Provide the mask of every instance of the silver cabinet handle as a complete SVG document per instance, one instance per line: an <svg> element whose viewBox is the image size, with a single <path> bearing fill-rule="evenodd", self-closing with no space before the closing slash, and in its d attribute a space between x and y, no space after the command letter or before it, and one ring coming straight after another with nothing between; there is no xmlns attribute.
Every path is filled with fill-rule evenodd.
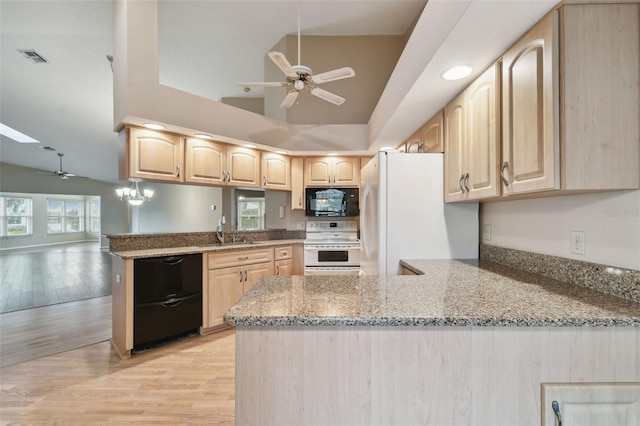
<svg viewBox="0 0 640 426"><path fill-rule="evenodd" d="M247 279L247 272L245 269L244 274L244 280L246 283Z"/></svg>
<svg viewBox="0 0 640 426"><path fill-rule="evenodd" d="M267 185L266 184L266 176L263 176L263 186Z"/></svg>
<svg viewBox="0 0 640 426"><path fill-rule="evenodd" d="M465 191L464 186L463 188L463 183L465 176L466 175L462 174L459 181L459 186L462 193L466 192Z"/></svg>
<svg viewBox="0 0 640 426"><path fill-rule="evenodd" d="M505 176L504 172L509 166L508 162L506 161L505 161L502 166L500 171L500 175L505 186L509 186L509 182L507 178Z"/></svg>
<svg viewBox="0 0 640 426"><path fill-rule="evenodd" d="M277 265L276 268L276 275L279 275L279 265Z"/></svg>
<svg viewBox="0 0 640 426"><path fill-rule="evenodd" d="M468 184L469 178L470 177L469 173L467 173L464 178L464 186L468 194L470 191Z"/></svg>
<svg viewBox="0 0 640 426"><path fill-rule="evenodd" d="M177 165L176 167L177 173L177 177L180 177L180 165Z"/></svg>
<svg viewBox="0 0 640 426"><path fill-rule="evenodd" d="M562 418L558 402L555 400L553 400L551 405L554 412L558 421L558 426L562 426Z"/></svg>
<svg viewBox="0 0 640 426"><path fill-rule="evenodd" d="M236 258L239 260L237 261L248 260L249 258L249 256L243 256L245 257L240 257Z"/></svg>
<svg viewBox="0 0 640 426"><path fill-rule="evenodd" d="M226 182L230 182L230 171L226 171Z"/></svg>
<svg viewBox="0 0 640 426"><path fill-rule="evenodd" d="M240 281L238 282L242 283L243 281L243 272L241 271L239 272L240 276Z"/></svg>
<svg viewBox="0 0 640 426"><path fill-rule="evenodd" d="M300 196L299 199L299 206L302 206L302 196Z"/></svg>

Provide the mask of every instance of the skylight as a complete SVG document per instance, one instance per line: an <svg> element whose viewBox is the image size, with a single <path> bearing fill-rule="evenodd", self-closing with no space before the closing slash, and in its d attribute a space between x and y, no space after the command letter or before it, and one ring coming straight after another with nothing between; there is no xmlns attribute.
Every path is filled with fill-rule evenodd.
<svg viewBox="0 0 640 426"><path fill-rule="evenodd" d="M11 139L20 143L40 143L39 141L28 136L4 124L0 123L0 134Z"/></svg>

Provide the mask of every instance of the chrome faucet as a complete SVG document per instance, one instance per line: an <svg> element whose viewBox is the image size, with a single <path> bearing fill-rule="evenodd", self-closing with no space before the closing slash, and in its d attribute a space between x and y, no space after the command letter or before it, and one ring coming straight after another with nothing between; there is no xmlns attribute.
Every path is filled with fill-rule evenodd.
<svg viewBox="0 0 640 426"><path fill-rule="evenodd" d="M226 224L226 221L224 213L221 218L218 222L218 226L216 232L216 236L218 240L221 244L224 244L224 224Z"/></svg>

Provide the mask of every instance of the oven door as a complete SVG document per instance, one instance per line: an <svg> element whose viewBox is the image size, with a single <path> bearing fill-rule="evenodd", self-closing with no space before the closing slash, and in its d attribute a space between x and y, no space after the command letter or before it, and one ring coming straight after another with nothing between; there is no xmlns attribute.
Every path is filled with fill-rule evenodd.
<svg viewBox="0 0 640 426"><path fill-rule="evenodd" d="M305 267L354 267L359 268L360 264L360 243L324 244L308 243L304 245L304 263Z"/></svg>

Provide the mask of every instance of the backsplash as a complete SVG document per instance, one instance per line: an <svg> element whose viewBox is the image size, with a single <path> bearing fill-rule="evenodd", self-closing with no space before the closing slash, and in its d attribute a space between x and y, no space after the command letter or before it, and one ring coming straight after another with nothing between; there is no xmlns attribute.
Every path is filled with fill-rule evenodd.
<svg viewBox="0 0 640 426"><path fill-rule="evenodd" d="M540 275L549 278L588 288L619 297L640 302L640 270L614 267L600 264L513 249L481 244L480 249L480 259L489 261Z"/></svg>
<svg viewBox="0 0 640 426"><path fill-rule="evenodd" d="M142 234L118 234L106 235L109 241L109 250L114 252L123 251L178 247L183 247L213 245L218 244L215 232L193 232L189 233L164 233ZM235 236L237 242L249 242L294 239L298 239L303 240L306 236L306 232L297 230L292 231L281 229L275 230L247 231L225 231L224 235L225 243L232 243Z"/></svg>

